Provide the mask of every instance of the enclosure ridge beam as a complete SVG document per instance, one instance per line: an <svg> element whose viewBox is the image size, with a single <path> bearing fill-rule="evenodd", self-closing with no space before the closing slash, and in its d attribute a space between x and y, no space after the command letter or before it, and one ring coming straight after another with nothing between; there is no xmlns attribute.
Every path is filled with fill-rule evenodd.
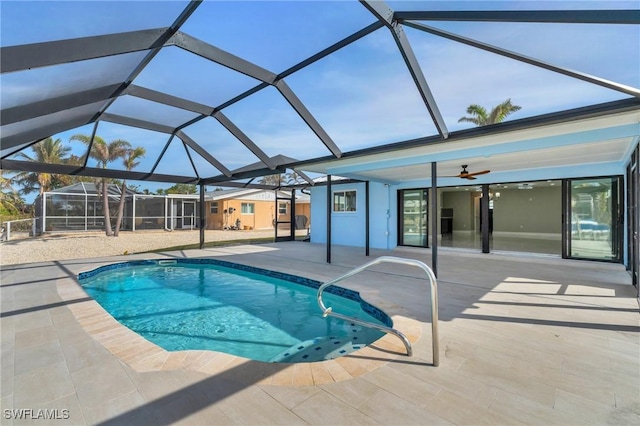
<svg viewBox="0 0 640 426"><path fill-rule="evenodd" d="M103 113L100 118L100 121L104 121L150 130L169 134L173 133L175 129L172 127L151 122L134 118L108 113Z"/></svg>
<svg viewBox="0 0 640 426"><path fill-rule="evenodd" d="M419 23L405 21L403 24L409 27L464 44L519 61L581 80L636 97L640 97L640 90L636 88L618 83L591 75L555 65L489 44L432 27Z"/></svg>
<svg viewBox="0 0 640 426"><path fill-rule="evenodd" d="M396 11L393 19L399 21L410 20L449 21L504 22L553 23L602 24L640 24L640 10L630 9L632 10L543 10L475 11Z"/></svg>
<svg viewBox="0 0 640 426"><path fill-rule="evenodd" d="M226 176L230 176L232 175L231 171L227 168L200 145L197 143L181 130L177 130L176 134L182 141L196 152L217 169Z"/></svg>
<svg viewBox="0 0 640 426"><path fill-rule="evenodd" d="M201 0L191 0L176 19L174 21L171 26L167 28L158 38L151 49L147 53L117 90L113 94L114 97L119 97L124 91L160 51L168 40L172 37L201 4ZM111 105L115 99L111 99L93 118L92 121L97 121L100 117Z"/></svg>
<svg viewBox="0 0 640 426"><path fill-rule="evenodd" d="M395 19L394 12L384 1L380 0L373 1L371 0L359 0L362 5L377 18L376 19L388 28L391 29L393 23Z"/></svg>
<svg viewBox="0 0 640 426"><path fill-rule="evenodd" d="M383 23L378 20L364 28L315 54L290 68L277 75L277 79L282 79L302 69L327 56L356 41L366 36L383 27Z"/></svg>
<svg viewBox="0 0 640 426"><path fill-rule="evenodd" d="M439 133L444 139L448 138L449 134L446 124L438 107L435 99L427 83L419 63L407 38L401 25L394 23L392 33L402 56L406 64L420 94Z"/></svg>
<svg viewBox="0 0 640 426"><path fill-rule="evenodd" d="M300 170L296 169L292 169L295 173L301 177L308 183L312 186L316 185L315 184L315 182L310 177Z"/></svg>
<svg viewBox="0 0 640 426"><path fill-rule="evenodd" d="M1 73L5 73L92 59L152 49L158 47L158 40L169 28L152 29L78 38L4 47L0 48L0 56L2 60L0 66Z"/></svg>
<svg viewBox="0 0 640 426"><path fill-rule="evenodd" d="M275 85L278 90L291 106L298 114L302 119L318 137L327 148L336 158L340 158L342 156L342 152L302 102L285 82L284 80L278 80Z"/></svg>
<svg viewBox="0 0 640 426"><path fill-rule="evenodd" d="M221 110L230 106L246 98L251 95L271 86L270 84L263 82L246 91L235 97L227 101L215 108L216 111Z"/></svg>
<svg viewBox="0 0 640 426"><path fill-rule="evenodd" d="M229 177L222 175L214 177L206 178L202 179L202 183L207 185L211 185L220 184L234 180L247 179L266 176L268 175L279 174L285 172L286 168L282 167L278 167L274 170L267 168L257 169L232 173L233 174ZM272 189L275 187L271 186L270 188Z"/></svg>
<svg viewBox="0 0 640 426"><path fill-rule="evenodd" d="M186 155L191 165L192 169L194 173L198 179L199 183L201 181L201 177L194 162L191 154L184 140L181 140L182 148L183 146Z"/></svg>
<svg viewBox="0 0 640 426"><path fill-rule="evenodd" d="M276 78L276 74L246 60L207 43L178 30L169 40L166 45L174 45L201 57L258 80L272 85Z"/></svg>
<svg viewBox="0 0 640 426"><path fill-rule="evenodd" d="M432 93L428 85L416 56L400 24L394 18L394 12L382 1L360 0L361 3L379 20L390 30L398 48L413 79L417 89L439 133L444 139L448 138L449 132Z"/></svg>
<svg viewBox="0 0 640 426"><path fill-rule="evenodd" d="M211 115L214 111L214 108L209 106L171 95L143 87L132 84L121 94L137 97L169 106L193 112L207 116Z"/></svg>
<svg viewBox="0 0 640 426"><path fill-rule="evenodd" d="M0 125L6 125L74 108L102 101L105 101L111 97L120 84L118 83L88 90L34 102L29 104L12 107L0 111Z"/></svg>
<svg viewBox="0 0 640 426"><path fill-rule="evenodd" d="M221 111L217 111L212 115L221 124L234 136L242 143L271 170L276 169L276 165L267 154L262 151L248 136L244 133L227 117Z"/></svg>
<svg viewBox="0 0 640 426"><path fill-rule="evenodd" d="M172 133L169 137L162 150L155 162L149 173L153 174L158 166L175 137L175 133Z"/></svg>
<svg viewBox="0 0 640 426"><path fill-rule="evenodd" d="M83 167L75 165L39 163L28 161L12 160L2 159L0 162L0 167L4 170L25 171L29 172L62 174L102 178L107 178L148 181L154 181L166 183L192 183L199 180L191 176L180 176L174 175L156 174L145 172L121 170L97 168L93 167Z"/></svg>
<svg viewBox="0 0 640 426"><path fill-rule="evenodd" d="M32 142L34 143L44 138L50 137L52 135L90 123L94 113L89 113L69 120L58 122L41 127L29 130L0 138L0 144L3 151L24 144Z"/></svg>
<svg viewBox="0 0 640 426"><path fill-rule="evenodd" d="M329 47L297 64L277 75L276 80L280 80L296 72L336 51L345 46L350 44L382 27L383 26L378 20L363 29L351 35ZM270 84L264 82L256 86L230 100L217 107L216 110L221 110L269 86Z"/></svg>

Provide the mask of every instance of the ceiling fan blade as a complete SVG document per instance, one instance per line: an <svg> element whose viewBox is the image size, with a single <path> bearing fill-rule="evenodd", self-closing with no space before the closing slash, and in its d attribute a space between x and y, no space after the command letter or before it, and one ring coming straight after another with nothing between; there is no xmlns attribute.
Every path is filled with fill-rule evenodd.
<svg viewBox="0 0 640 426"><path fill-rule="evenodd" d="M467 175L472 176L481 175L485 174L490 173L490 170L484 170L482 171L470 173Z"/></svg>
<svg viewBox="0 0 640 426"><path fill-rule="evenodd" d="M468 175L460 176L464 179L471 180L473 180L478 179L471 174L466 174Z"/></svg>

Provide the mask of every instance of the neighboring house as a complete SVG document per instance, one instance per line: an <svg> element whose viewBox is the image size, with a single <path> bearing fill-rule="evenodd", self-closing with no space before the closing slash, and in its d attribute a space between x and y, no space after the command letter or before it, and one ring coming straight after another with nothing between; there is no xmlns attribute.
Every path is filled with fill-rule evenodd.
<svg viewBox="0 0 640 426"><path fill-rule="evenodd" d="M241 229L273 229L276 221L281 222L278 229L290 229L290 225L284 222L291 222L291 191L278 191L276 201L276 192L269 190L245 189L230 189L205 193L206 229L227 229L239 223ZM45 193L35 200L38 233L53 231L84 231L104 229L103 199L97 194L95 183L82 182ZM185 229L194 229L199 227L199 194L183 194L149 195L127 190L121 230L164 229L168 230ZM310 195L296 191L295 214L298 219L299 228L310 228ZM120 197L120 187L112 184L108 185L109 203L112 225L115 225Z"/></svg>
<svg viewBox="0 0 640 426"><path fill-rule="evenodd" d="M285 222L291 220L291 191L278 191L276 201L276 192L271 190L249 189L230 189L205 193L207 220L207 229L225 229L235 226L239 221L240 229L273 229L276 222ZM297 190L295 196L295 216L306 216L305 229L310 226L310 196Z"/></svg>
<svg viewBox="0 0 640 426"><path fill-rule="evenodd" d="M104 229L104 211L103 199L97 192L95 184L91 182L82 182L45 193L34 200L37 222L37 233L52 231L84 231ZM198 216L199 195L181 194L155 195L140 194L127 189L121 230L155 229L193 229L198 227ZM121 187L110 183L108 187L109 204L112 226L115 225L121 192Z"/></svg>

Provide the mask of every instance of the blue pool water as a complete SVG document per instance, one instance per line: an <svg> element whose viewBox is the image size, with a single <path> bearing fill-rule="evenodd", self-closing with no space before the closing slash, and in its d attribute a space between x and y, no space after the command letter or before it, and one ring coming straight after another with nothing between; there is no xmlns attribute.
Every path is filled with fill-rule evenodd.
<svg viewBox="0 0 640 426"><path fill-rule="evenodd" d="M117 264L79 275L82 288L119 322L156 344L170 351L193 349L214 350L266 362L308 362L334 358L350 353L380 338L381 332L330 317L323 318L316 299L317 288L321 283L303 278L215 260L181 259L169 261L142 261ZM362 300L357 292L331 286L322 295L326 305L336 312L389 326L392 321L383 312Z"/></svg>

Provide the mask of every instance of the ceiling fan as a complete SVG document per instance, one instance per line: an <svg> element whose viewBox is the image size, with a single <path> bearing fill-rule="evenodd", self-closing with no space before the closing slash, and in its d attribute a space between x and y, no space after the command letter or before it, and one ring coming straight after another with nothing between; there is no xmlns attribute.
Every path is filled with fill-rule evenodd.
<svg viewBox="0 0 640 426"><path fill-rule="evenodd" d="M460 174L453 176L448 176L451 177L458 177L463 179L474 180L475 180L477 175L481 175L485 174L490 173L490 170L485 170L471 173L467 171L467 169L468 165L462 165L462 170Z"/></svg>

